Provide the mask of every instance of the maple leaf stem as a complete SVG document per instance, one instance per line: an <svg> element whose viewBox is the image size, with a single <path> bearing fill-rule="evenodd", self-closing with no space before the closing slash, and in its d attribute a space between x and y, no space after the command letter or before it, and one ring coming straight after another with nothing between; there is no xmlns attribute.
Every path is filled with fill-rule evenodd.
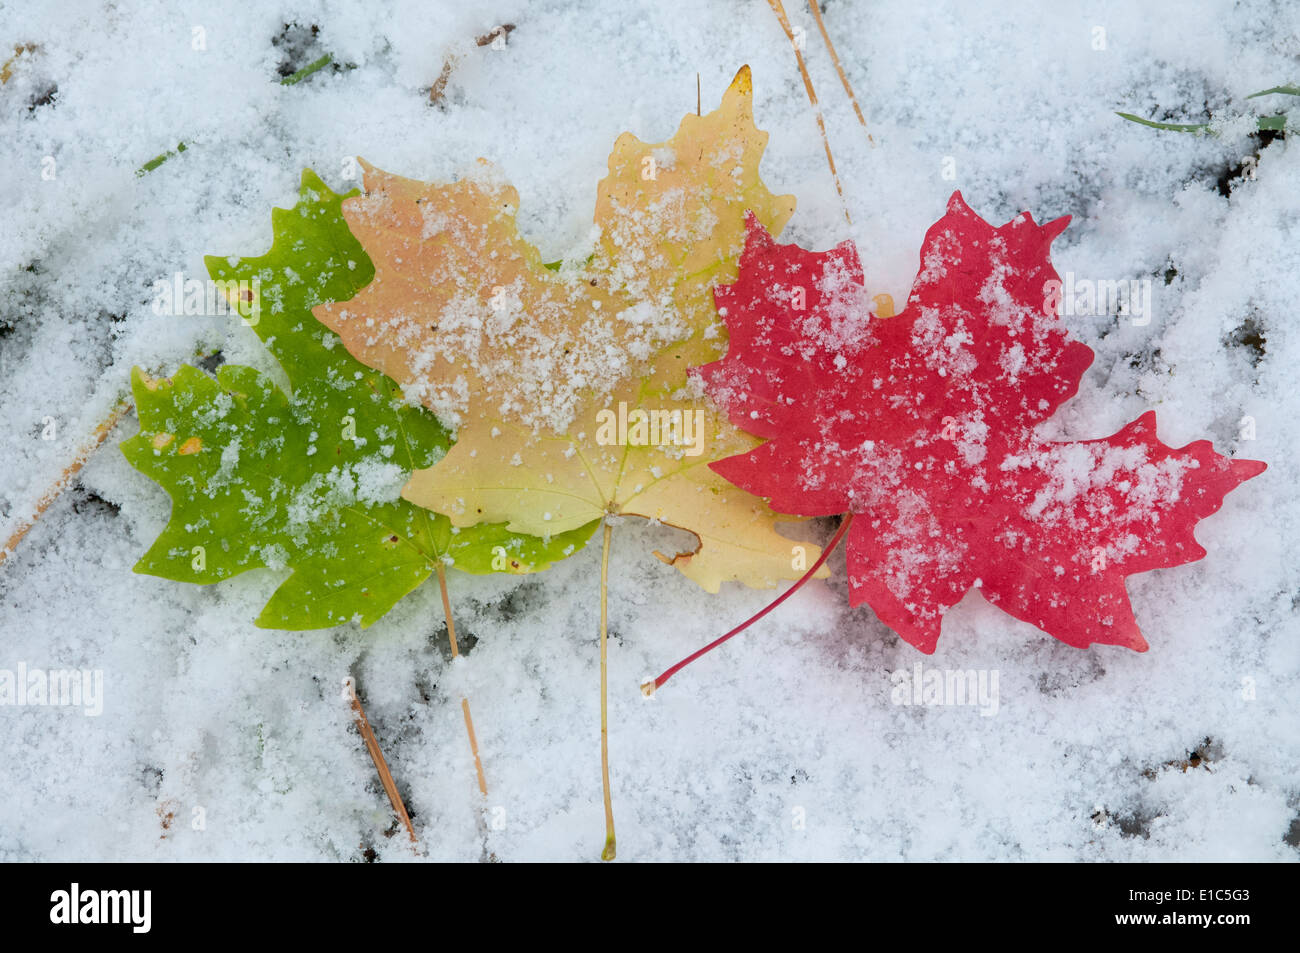
<svg viewBox="0 0 1300 953"><path fill-rule="evenodd" d="M600 858L605 861L612 861L616 855L616 844L609 772L607 690L608 682L607 657L608 653L607 618L608 571L612 532L612 526L606 521L603 527L600 592L600 709L602 778L606 828L606 842Z"/></svg>
<svg viewBox="0 0 1300 953"><path fill-rule="evenodd" d="M441 560L438 560L436 566L452 658L454 660L459 656L458 645L448 591L445 567ZM480 756L467 697L462 696L462 708L467 734L474 760L479 788L482 795L487 797L487 788L485 775Z"/></svg>
<svg viewBox="0 0 1300 953"><path fill-rule="evenodd" d="M366 716L356 691L355 682L349 677L348 686L351 706L356 716L356 721L367 749L377 769L382 784L394 809L407 830L411 843L418 843L409 815L397 789L395 782L380 748L377 738Z"/></svg>
<svg viewBox="0 0 1300 953"><path fill-rule="evenodd" d="M672 666L654 679L644 682L641 687L643 694L649 697L675 674L688 665L754 624L779 606L815 575L844 537L850 525L853 513L847 513L844 517L840 527L814 563L789 589L754 615L722 636Z"/></svg>

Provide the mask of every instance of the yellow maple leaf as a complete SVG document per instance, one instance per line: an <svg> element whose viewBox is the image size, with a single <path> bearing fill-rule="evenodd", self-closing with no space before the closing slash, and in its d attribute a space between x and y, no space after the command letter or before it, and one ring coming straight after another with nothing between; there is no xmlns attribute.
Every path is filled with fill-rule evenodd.
<svg viewBox="0 0 1300 953"><path fill-rule="evenodd" d="M696 550L663 558L711 593L728 579L763 588L800 576L820 549L782 537L773 527L777 519L763 501L730 485L706 466L712 460L745 452L758 442L729 423L689 382L687 369L721 358L727 340L711 299L714 284L735 281L748 209L775 235L794 212L794 197L773 195L759 179L758 166L768 136L753 125L751 72L744 66L729 86L717 111L687 116L669 141L650 145L625 132L616 142L598 190L593 247L586 260L550 267L517 230L518 193L483 159L473 174L451 184L429 184L385 173L363 162L365 193L342 203L348 225L375 263L375 279L350 300L313 309L359 360L382 371L458 431L456 444L436 466L414 473L402 495L463 525L505 521L513 531L548 537L610 514L641 516L690 531L700 540Z"/></svg>

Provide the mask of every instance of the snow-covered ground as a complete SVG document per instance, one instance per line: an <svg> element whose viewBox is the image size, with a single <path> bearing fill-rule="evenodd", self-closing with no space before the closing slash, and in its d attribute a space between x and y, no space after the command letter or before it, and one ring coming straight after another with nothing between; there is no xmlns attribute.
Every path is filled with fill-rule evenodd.
<svg viewBox="0 0 1300 953"><path fill-rule="evenodd" d="M1296 106L1295 97L1245 100L1252 91L1300 80L1300 5L1286 2L933 3L828 1L824 14L876 143L859 126L807 7L789 0L790 21L801 33L854 225L846 225L792 50L767 2L539 2L29 3L0 1L0 61L26 43L0 93L0 534L6 539L126 390L132 364L166 374L201 350L265 368L270 361L253 332L225 318L158 318L150 308L152 282L177 272L202 277L204 253L259 253L270 244L270 207L292 205L304 165L341 190L346 156L420 179L446 179L481 155L498 163L522 194L521 224L549 261L585 238L610 146L622 130L662 141L695 106L697 72L707 110L742 63L754 68L756 122L771 133L763 179L800 202L785 238L817 249L856 239L871 292L906 299L922 237L956 187L986 220L1074 215L1052 258L1077 280L1151 280L1151 320L1074 314L1063 319L1098 357L1050 432L1072 440L1108 435L1152 407L1168 445L1210 437L1218 450L1270 463L1197 530L1206 560L1131 578L1128 589L1151 651L1074 650L970 596L947 617L937 654L923 657L846 597L842 554L832 573L646 701L637 684L763 606L774 595L730 585L710 596L653 557L673 532L629 523L616 530L612 568L610 750L622 860L812 859L1296 859L1300 833L1298 732L1300 400L1292 376L1300 361L1300 154L1285 137L1264 142L1240 124L1211 139L1154 131L1117 118L1116 109L1181 122ZM0 859L596 859L603 842L598 723L598 545L536 577L450 578L466 655L450 664L437 586L423 586L374 627L285 634L251 625L277 578L264 570L206 589L129 571L168 519L168 497L115 450L138 426L130 415L0 568L0 668L101 669L103 714L35 705L0 707ZM915 667L997 673L997 707L895 705L891 674ZM392 829L392 814L338 685L353 674L422 840L416 853ZM460 695L471 697L490 793L480 800L461 720ZM328 52L337 63L290 87L276 80ZM503 50L473 42L499 23L515 24ZM189 148L142 177L134 170L181 141ZM455 59L440 107L427 94L450 55Z"/></svg>

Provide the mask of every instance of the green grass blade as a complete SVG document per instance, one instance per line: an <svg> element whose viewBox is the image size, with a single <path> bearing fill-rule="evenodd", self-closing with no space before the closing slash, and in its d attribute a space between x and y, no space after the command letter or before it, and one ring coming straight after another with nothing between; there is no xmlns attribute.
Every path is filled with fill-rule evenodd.
<svg viewBox="0 0 1300 953"><path fill-rule="evenodd" d="M327 53L306 66L280 81L281 85L294 85L333 62L333 57L332 53Z"/></svg>
<svg viewBox="0 0 1300 953"><path fill-rule="evenodd" d="M1260 91L1249 95L1245 98L1253 98L1273 94L1280 94L1296 96L1300 96L1300 86L1292 85L1283 85Z"/></svg>
<svg viewBox="0 0 1300 953"><path fill-rule="evenodd" d="M1153 128L1164 130L1183 132L1189 132L1197 134L1203 134L1209 131L1211 126L1207 123L1189 124L1175 124L1158 122L1142 118L1129 113L1117 112L1117 115L1130 121Z"/></svg>
<svg viewBox="0 0 1300 953"><path fill-rule="evenodd" d="M144 164L140 168L136 170L136 176L141 177L152 171L172 157L180 153L186 152L187 146L183 141L178 144L175 150L165 152L155 157Z"/></svg>

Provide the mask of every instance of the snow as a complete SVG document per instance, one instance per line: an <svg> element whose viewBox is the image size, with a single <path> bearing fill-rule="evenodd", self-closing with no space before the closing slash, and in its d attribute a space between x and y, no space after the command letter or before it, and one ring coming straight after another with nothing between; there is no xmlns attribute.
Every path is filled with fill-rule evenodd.
<svg viewBox="0 0 1300 953"><path fill-rule="evenodd" d="M1291 374L1300 359L1293 307L1300 289L1300 151L1228 120L1219 139L1160 132L1118 119L1116 109L1176 122L1295 106L1285 96L1246 101L1246 94L1296 79L1300 6L1259 2L917 4L829 0L824 15L876 142L868 145L806 9L792 2L853 223L847 226L791 50L765 3L630 0L624 3L291 0L270 9L235 3L0 3L0 60L14 43L35 43L0 89L0 418L0 539L8 538L127 389L133 364L159 376L216 351L285 380L254 332L237 319L153 313L155 281L204 276L203 254L259 254L270 245L270 207L293 205L303 165L338 189L356 184L356 155L404 177L447 181L484 155L520 194L520 227L548 262L593 243L591 205L619 133L659 143L693 110L696 72L707 110L744 62L753 67L756 122L771 134L762 169L768 188L800 199L782 239L820 250L854 239L868 291L906 301L924 236L955 188L988 221L1074 219L1052 248L1056 270L1089 281L1150 281L1149 315L1067 314L1067 327L1098 354L1077 394L1039 429L1047 440L1105 437L1154 407L1165 444L1211 438L1217 449L1270 463L1196 530L1207 559L1130 578L1127 589L1151 651L1068 648L971 595L946 613L937 654L923 657L847 597L844 560L752 629L644 700L638 683L755 612L775 595L728 586L710 596L651 555L683 548L681 531L625 519L614 532L610 595L610 757L621 860L1296 859L1300 835L1300 742L1294 710L1298 665L1300 414ZM450 662L437 586L424 584L373 627L290 633L251 625L283 571L259 570L206 589L129 572L168 519L168 497L114 449L137 428L129 416L0 568L0 670L102 672L101 715L66 706L0 704L0 755L9 779L0 813L0 859L595 860L603 842L597 697L598 542L538 577L448 575L462 654ZM997 692L995 716L970 705L895 704L894 689L921 661L926 672L979 672ZM353 676L422 840L414 853L399 835L341 688ZM345 475L328 491L391 499L394 474L386 468ZM462 721L460 696L470 697L490 794L480 799ZM288 88L274 80L326 52L339 62ZM517 25L501 50L472 40L503 21ZM439 106L427 92L450 53L457 58ZM134 170L182 140L188 148L141 177ZM819 520L791 532L825 541L833 527ZM1251 172L1218 182L1256 153Z"/></svg>

